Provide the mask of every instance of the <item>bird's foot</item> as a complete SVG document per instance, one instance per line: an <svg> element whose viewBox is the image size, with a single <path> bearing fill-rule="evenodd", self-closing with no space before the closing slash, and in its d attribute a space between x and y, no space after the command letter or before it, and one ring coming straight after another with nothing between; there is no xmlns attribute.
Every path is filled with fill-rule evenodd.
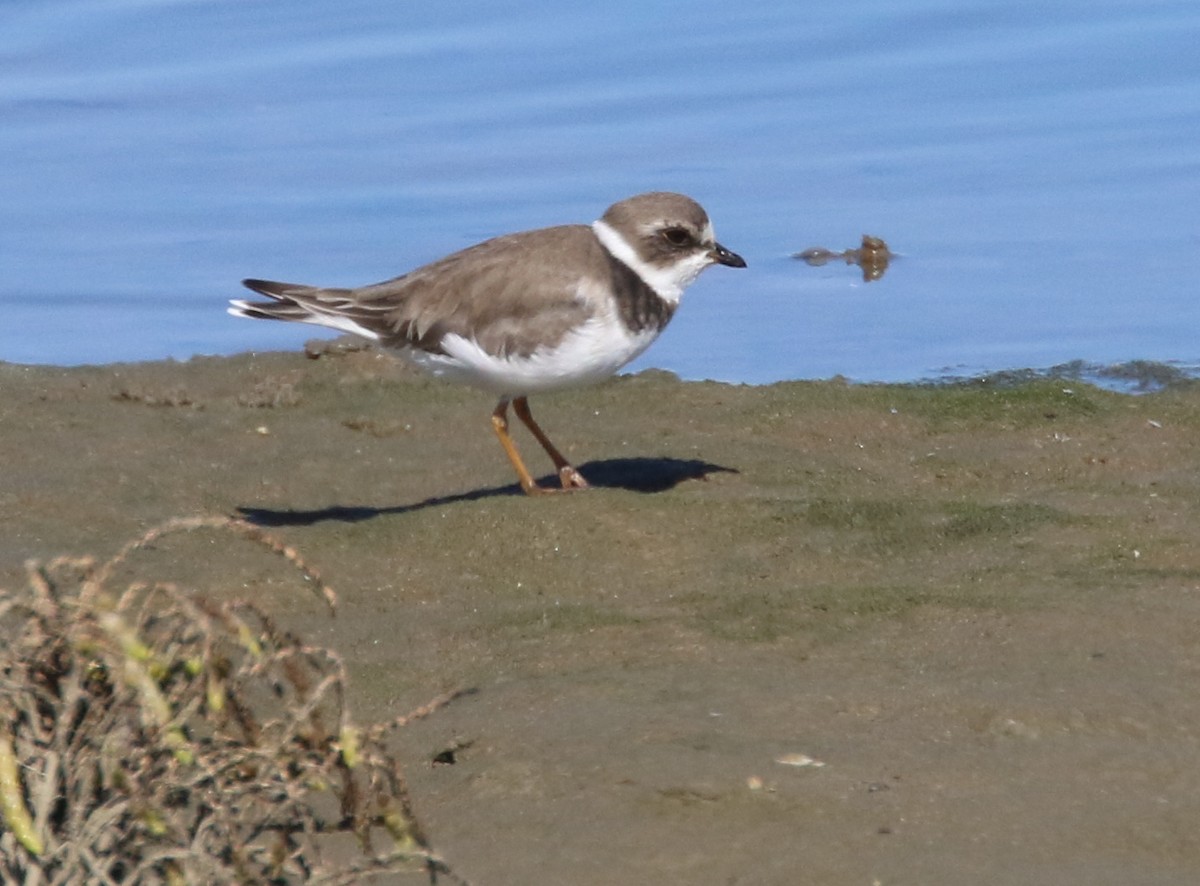
<svg viewBox="0 0 1200 886"><path fill-rule="evenodd" d="M569 465L565 465L560 468L558 472L563 491L571 491L577 489L585 489L590 488L590 485L585 479L575 468Z"/></svg>
<svg viewBox="0 0 1200 886"><path fill-rule="evenodd" d="M542 486L530 478L528 483L522 481L521 485L523 490L527 495L536 496L569 492L591 488L589 483L585 479L576 469L568 465L559 469L559 477L562 487Z"/></svg>

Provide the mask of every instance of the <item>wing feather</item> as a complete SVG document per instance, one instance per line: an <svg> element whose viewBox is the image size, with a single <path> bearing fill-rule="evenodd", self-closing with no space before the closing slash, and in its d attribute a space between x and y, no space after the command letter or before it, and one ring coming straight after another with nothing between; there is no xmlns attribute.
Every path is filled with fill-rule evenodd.
<svg viewBox="0 0 1200 886"><path fill-rule="evenodd" d="M262 280L245 280L244 285L274 301L234 303L241 315L314 323L353 332L379 340L383 345L442 353L441 340L451 333L473 341L490 354L527 356L540 347L556 345L571 329L587 320L598 307L585 295L589 288L579 269L597 261L602 268L611 260L588 226L570 225L505 236L486 241L390 280L354 289L323 288Z"/></svg>

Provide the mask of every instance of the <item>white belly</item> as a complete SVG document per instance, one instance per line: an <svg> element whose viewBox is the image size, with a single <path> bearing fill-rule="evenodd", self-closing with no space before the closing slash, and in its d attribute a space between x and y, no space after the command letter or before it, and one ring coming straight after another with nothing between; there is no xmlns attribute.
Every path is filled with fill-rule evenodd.
<svg viewBox="0 0 1200 886"><path fill-rule="evenodd" d="M511 397L592 384L608 378L646 349L658 335L658 330L647 330L638 334L631 333L616 317L599 315L568 334L558 346L552 349L540 349L528 356L497 356L486 353L474 341L455 335L448 335L440 342L445 355L410 350L404 354L409 360L435 376L481 388L501 396Z"/></svg>

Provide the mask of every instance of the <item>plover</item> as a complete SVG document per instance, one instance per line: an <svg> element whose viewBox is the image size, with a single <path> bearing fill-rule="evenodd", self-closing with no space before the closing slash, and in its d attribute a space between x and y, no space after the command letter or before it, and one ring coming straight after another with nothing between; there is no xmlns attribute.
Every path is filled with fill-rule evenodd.
<svg viewBox="0 0 1200 886"><path fill-rule="evenodd" d="M492 415L492 426L526 494L587 488L587 481L563 456L530 414L528 395L603 381L645 350L664 329L677 308L684 290L710 264L744 268L746 261L717 242L705 210L687 195L655 191L614 203L593 225L563 225L501 236L478 244L390 280L357 288L324 288L252 279L242 284L273 301L231 300L230 313L236 316L310 323L360 335L396 352L435 376L472 385L500 397ZM509 405L554 462L562 489L539 486L520 457L508 430L507 410Z"/></svg>

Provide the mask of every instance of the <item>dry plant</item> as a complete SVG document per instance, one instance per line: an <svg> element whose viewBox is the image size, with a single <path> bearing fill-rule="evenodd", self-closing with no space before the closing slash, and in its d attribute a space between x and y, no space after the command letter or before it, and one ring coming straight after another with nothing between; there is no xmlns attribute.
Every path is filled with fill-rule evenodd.
<svg viewBox="0 0 1200 886"><path fill-rule="evenodd" d="M451 692L392 722L362 729L351 722L346 705L346 669L336 652L306 644L278 629L264 612L246 601L216 602L168 583L140 582L113 589L114 574L132 553L168 533L201 529L231 530L263 545L293 563L333 607L336 597L299 555L250 524L224 517L172 520L131 542L109 561L67 557L27 564L28 585L20 592L0 592L0 882L34 884L358 883L403 872L463 884L432 851L413 813L402 769L385 749L386 731L433 712L456 696Z"/></svg>

